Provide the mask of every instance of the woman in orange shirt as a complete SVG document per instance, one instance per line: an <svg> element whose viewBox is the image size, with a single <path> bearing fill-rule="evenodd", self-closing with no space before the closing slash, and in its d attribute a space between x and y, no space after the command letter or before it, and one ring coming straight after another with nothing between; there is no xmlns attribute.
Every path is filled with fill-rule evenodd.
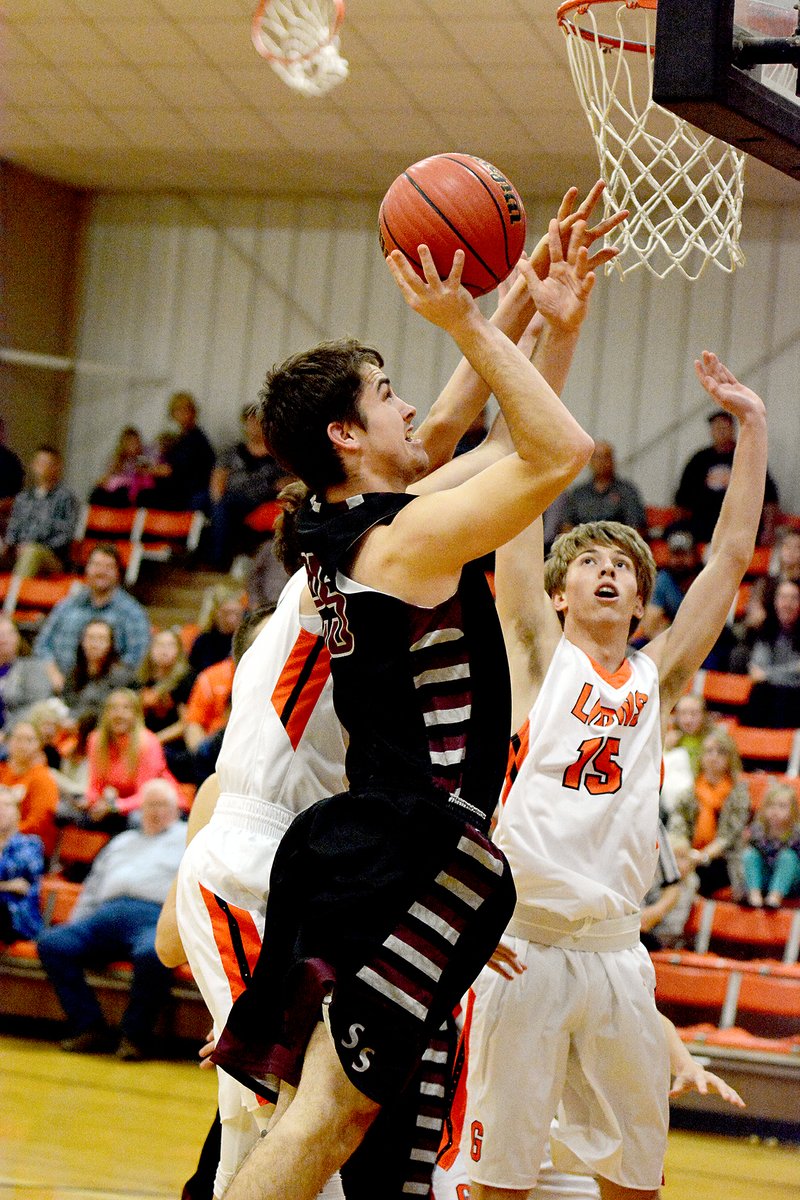
<svg viewBox="0 0 800 1200"><path fill-rule="evenodd" d="M56 809L58 802L58 788L54 775L46 763L39 734L31 723L23 720L14 725L8 738L8 759L0 764L0 783L12 788L20 797L20 833L36 834L43 840L46 857L50 857L54 850L58 832L55 820Z"/></svg>
<svg viewBox="0 0 800 1200"><path fill-rule="evenodd" d="M700 894L710 896L715 891L729 884L738 900L744 893L741 859L743 844L742 835L749 819L751 804L748 787L742 776L741 760L734 742L724 729L716 729L704 738L701 750L699 772L693 787L679 796L669 822L669 832L676 837L685 837L691 844L691 854L700 882Z"/></svg>

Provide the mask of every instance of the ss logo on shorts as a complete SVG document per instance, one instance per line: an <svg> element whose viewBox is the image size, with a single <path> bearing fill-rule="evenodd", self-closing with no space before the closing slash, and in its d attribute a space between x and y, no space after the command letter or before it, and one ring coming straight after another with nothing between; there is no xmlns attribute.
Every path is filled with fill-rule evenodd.
<svg viewBox="0 0 800 1200"><path fill-rule="evenodd" d="M352 1070L359 1073L363 1073L367 1071L371 1065L369 1057L374 1054L374 1050L370 1048L366 1047L359 1051L357 1058L352 1061L351 1066ZM342 1047L346 1049L355 1049L358 1044L360 1035L364 1033L364 1026L360 1024L352 1024L349 1030L349 1038L340 1040Z"/></svg>

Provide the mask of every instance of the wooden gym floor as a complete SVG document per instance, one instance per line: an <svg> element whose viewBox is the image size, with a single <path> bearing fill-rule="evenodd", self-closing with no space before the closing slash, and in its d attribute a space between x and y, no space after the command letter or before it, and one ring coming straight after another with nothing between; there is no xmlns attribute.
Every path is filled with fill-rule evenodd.
<svg viewBox="0 0 800 1200"><path fill-rule="evenodd" d="M0 1200L178 1200L182 1183L191 1174L215 1108L215 1076L189 1062L120 1063L112 1058L64 1054L54 1043L0 1035ZM676 1131L670 1136L663 1200L798 1200L800 1196L800 1147L775 1146Z"/></svg>

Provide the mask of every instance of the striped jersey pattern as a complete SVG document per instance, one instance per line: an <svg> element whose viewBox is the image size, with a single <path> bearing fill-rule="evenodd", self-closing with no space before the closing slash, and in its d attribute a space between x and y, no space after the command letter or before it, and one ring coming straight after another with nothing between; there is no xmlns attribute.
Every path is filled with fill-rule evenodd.
<svg viewBox="0 0 800 1200"><path fill-rule="evenodd" d="M425 726L434 782L450 793L457 793L460 785L466 752L471 712L471 683L468 647L464 635L458 598L454 597L452 602L434 610L438 626L414 631L410 651L413 679Z"/></svg>
<svg viewBox="0 0 800 1200"><path fill-rule="evenodd" d="M463 831L452 857L425 892L415 901L383 943L378 955L357 972L358 979L422 1023L426 1020L442 973L454 954L464 930L471 924L486 898L495 891L498 879L504 874L504 860L494 845L468 825Z"/></svg>
<svg viewBox="0 0 800 1200"><path fill-rule="evenodd" d="M421 1068L417 1075L418 1089L416 1127L409 1153L409 1160L405 1178L401 1190L403 1195L427 1197L431 1195L432 1184L431 1177L443 1131L449 1080L449 1040L446 1022L434 1035L422 1058Z"/></svg>

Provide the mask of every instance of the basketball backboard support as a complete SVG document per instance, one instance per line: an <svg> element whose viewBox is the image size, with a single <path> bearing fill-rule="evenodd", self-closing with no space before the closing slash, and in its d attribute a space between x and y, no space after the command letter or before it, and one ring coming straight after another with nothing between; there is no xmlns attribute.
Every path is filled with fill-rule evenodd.
<svg viewBox="0 0 800 1200"><path fill-rule="evenodd" d="M796 0L658 0L652 99L691 124L765 162L800 181L800 101L797 64L800 59ZM761 65L749 65L765 53L774 57ZM762 51L757 48L762 39L769 43Z"/></svg>

